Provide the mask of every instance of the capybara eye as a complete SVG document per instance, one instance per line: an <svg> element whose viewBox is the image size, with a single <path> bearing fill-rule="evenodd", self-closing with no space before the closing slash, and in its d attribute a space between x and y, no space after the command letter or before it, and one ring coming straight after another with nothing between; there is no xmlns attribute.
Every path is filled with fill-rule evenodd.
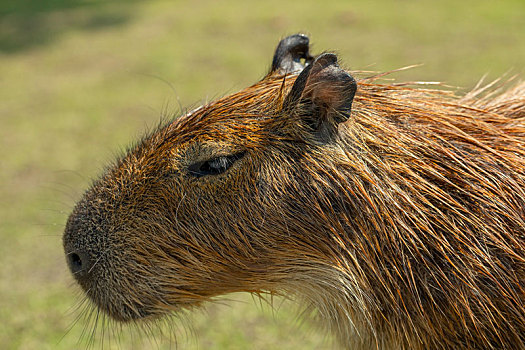
<svg viewBox="0 0 525 350"><path fill-rule="evenodd" d="M200 177L208 175L217 175L222 173L229 169L235 162L240 159L244 156L245 152L241 152L232 155L222 156L199 162L190 165L188 169L190 174L196 177Z"/></svg>

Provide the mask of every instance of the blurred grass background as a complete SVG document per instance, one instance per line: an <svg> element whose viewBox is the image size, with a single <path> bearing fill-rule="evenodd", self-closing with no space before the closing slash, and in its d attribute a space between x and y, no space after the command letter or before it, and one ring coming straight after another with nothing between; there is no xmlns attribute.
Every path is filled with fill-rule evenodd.
<svg viewBox="0 0 525 350"><path fill-rule="evenodd" d="M75 318L76 294L63 257L61 235L68 214L83 191L115 153L141 134L146 127L155 125L161 116L239 89L260 79L269 67L275 46L281 37L298 32L310 33L314 53L334 49L348 68L382 71L418 63L424 66L397 74L396 79L440 81L467 89L472 88L485 73L490 80L508 72L522 74L525 66L525 1L455 1L313 1L290 2L280 1L148 1L0 0L0 303L0 349L83 349L87 344L78 342L84 326L81 322L65 334ZM276 312L256 305L249 296L235 295L220 303L208 306L207 313L195 313L192 322L196 336L186 336L184 329L174 330L180 349L312 349L331 348L330 338L310 327L298 324L288 304ZM168 348L175 345L161 338L158 343L139 342L131 330L119 336L121 348ZM94 349L103 345L95 338Z"/></svg>

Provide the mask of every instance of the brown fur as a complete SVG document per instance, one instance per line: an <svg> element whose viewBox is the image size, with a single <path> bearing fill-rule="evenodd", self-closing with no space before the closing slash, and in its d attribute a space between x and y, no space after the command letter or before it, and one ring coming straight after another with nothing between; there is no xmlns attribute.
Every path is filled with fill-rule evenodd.
<svg viewBox="0 0 525 350"><path fill-rule="evenodd" d="M78 281L95 304L116 319L125 321L141 318L152 318L199 304L219 295L238 291L284 293L314 307L346 348L357 349L525 349L525 84L485 95L479 90L459 98L448 92L398 85L381 85L372 78L360 79L349 120L338 125L334 140L325 143L314 139L296 114L282 109L297 75L274 72L253 86L204 106L160 127L137 144L88 190L69 219L64 239L67 254L83 249L94 263ZM246 154L222 175L195 177L188 174L189 164L239 152ZM318 97L332 105L336 90Z"/></svg>

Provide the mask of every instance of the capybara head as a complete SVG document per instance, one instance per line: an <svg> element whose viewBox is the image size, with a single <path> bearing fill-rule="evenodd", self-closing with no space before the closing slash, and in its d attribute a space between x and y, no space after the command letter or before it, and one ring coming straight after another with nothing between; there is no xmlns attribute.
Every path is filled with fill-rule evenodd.
<svg viewBox="0 0 525 350"><path fill-rule="evenodd" d="M374 83L376 77L364 78L357 84L352 75L340 67L333 53L310 56L307 36L294 35L282 40L276 50L270 71L260 82L239 92L207 104L170 121L143 138L101 176L83 196L68 219L63 240L68 264L75 278L92 302L115 320L153 319L174 311L187 309L231 292L282 293L299 298L318 309L326 324L339 336L343 345L365 348L525 348L525 272L525 106L523 85L496 97L479 98L476 91L460 99L445 92Z"/></svg>

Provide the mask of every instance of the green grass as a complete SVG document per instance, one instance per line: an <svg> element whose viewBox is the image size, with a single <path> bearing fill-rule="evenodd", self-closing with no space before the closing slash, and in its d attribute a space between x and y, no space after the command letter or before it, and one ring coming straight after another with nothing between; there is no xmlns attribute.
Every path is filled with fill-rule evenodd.
<svg viewBox="0 0 525 350"><path fill-rule="evenodd" d="M198 0L190 2L162 1L35 1L25 0L0 3L0 176L0 349L65 349L84 348L86 344L77 344L83 329L81 322L66 333L75 316L76 291L65 265L61 244L61 235L68 213L90 181L117 152L138 137L146 127L155 125L162 115L240 89L262 77L270 65L273 49L282 36L300 31L310 33L314 52L335 50L349 69L388 70L416 63L424 63L423 67L397 74L398 79L440 81L469 89L486 73L491 80L507 72L522 73L525 61L525 4L522 0L508 1L347 1L322 2L310 0L297 3L279 1L225 2ZM238 301L210 305L205 312L195 313L192 319L195 336L186 336L182 326L174 330L181 348L222 349L309 349L330 348L330 338L308 326L298 326L291 305L286 304L277 312L256 306L250 296L237 295L227 297ZM137 336L125 329L119 338L122 348L149 348L151 343L135 344ZM152 343L151 348L169 348L169 341L161 340L159 345Z"/></svg>

